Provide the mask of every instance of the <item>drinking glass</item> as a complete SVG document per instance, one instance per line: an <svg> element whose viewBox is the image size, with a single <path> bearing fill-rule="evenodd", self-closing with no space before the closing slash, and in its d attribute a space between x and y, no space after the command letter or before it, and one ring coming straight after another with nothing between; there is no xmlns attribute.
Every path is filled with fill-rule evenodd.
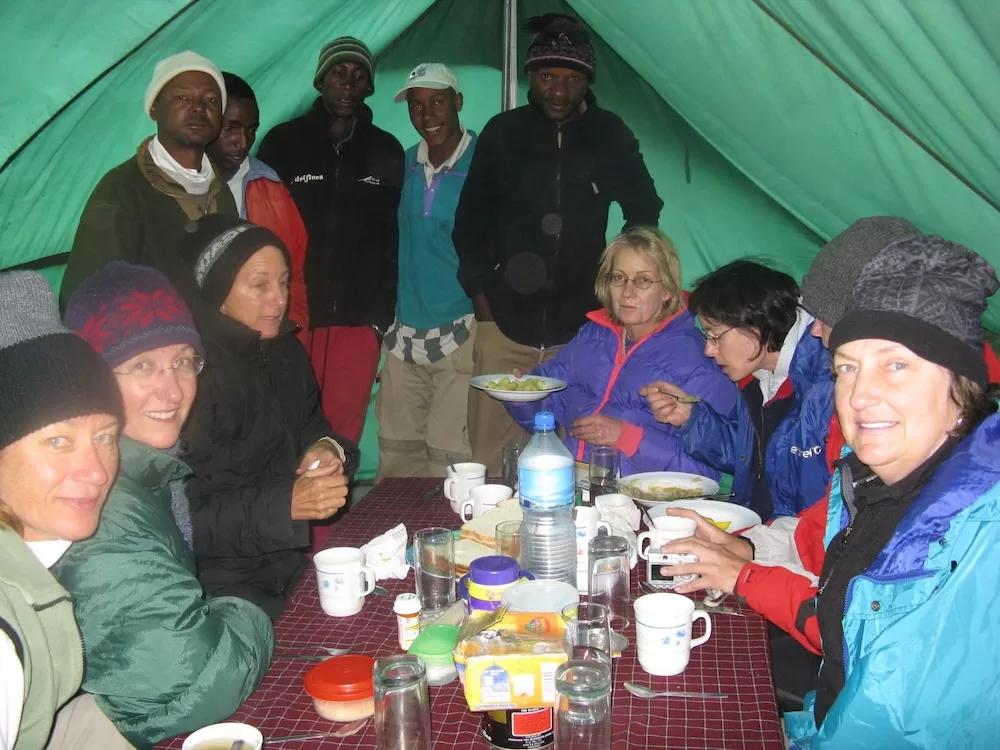
<svg viewBox="0 0 1000 750"><path fill-rule="evenodd" d="M454 540L452 530L441 527L433 527L418 530L414 536L414 561L416 592L424 612L434 612L448 607L456 601L454 546Z"/></svg>
<svg viewBox="0 0 1000 750"><path fill-rule="evenodd" d="M564 640L569 660L596 658L611 663L612 648L611 643L610 611L606 605L589 602L569 604L561 610L561 616L565 624Z"/></svg>
<svg viewBox="0 0 1000 750"><path fill-rule="evenodd" d="M590 501L592 505L598 496L608 494L616 494L618 490L618 478L620 467L620 455L618 450L612 447L598 446L591 446L590 451L589 484L590 488Z"/></svg>
<svg viewBox="0 0 1000 750"><path fill-rule="evenodd" d="M630 554L627 540L623 537L615 536L596 536L589 542L589 579L588 602L606 605L610 612L610 623L613 636L623 633L631 621L630 580Z"/></svg>
<svg viewBox="0 0 1000 750"><path fill-rule="evenodd" d="M432 750L428 687L424 663L418 656L408 654L376 658L373 670L375 709L376 750Z"/></svg>
<svg viewBox="0 0 1000 750"><path fill-rule="evenodd" d="M502 455L502 483L511 488L516 492L518 489L518 460L521 453L527 445L526 441L522 439L517 439L507 443L503 448Z"/></svg>
<svg viewBox="0 0 1000 750"><path fill-rule="evenodd" d="M495 551L497 555L504 555L520 560L521 534L521 521L505 521L497 524L495 532Z"/></svg>
<svg viewBox="0 0 1000 750"><path fill-rule="evenodd" d="M557 693L555 731L555 747L559 750L611 750L611 664L596 660L584 661L570 660L556 669L555 678Z"/></svg>

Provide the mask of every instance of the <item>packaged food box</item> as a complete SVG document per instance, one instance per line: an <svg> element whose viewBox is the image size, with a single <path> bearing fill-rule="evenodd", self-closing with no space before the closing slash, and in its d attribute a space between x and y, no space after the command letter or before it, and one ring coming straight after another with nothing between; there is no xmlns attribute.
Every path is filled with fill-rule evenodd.
<svg viewBox="0 0 1000 750"><path fill-rule="evenodd" d="M483 711L548 707L554 705L556 697L554 674L558 666L565 662L567 657L562 639L564 626L559 615L554 613L508 613L494 625L459 642L455 651L455 660L470 711Z"/></svg>

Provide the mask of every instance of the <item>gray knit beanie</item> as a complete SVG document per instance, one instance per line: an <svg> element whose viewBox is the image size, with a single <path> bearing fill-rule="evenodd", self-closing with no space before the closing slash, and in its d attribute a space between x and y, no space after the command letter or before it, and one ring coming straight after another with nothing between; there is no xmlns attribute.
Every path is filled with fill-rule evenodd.
<svg viewBox="0 0 1000 750"><path fill-rule="evenodd" d="M852 290L864 265L875 255L902 240L919 235L919 230L905 219L888 216L876 216L859 219L844 231L830 240L815 257L809 270L802 280L801 289L802 307L822 322L832 327L836 325L848 308Z"/></svg>
<svg viewBox="0 0 1000 750"><path fill-rule="evenodd" d="M829 345L831 351L848 342L863 339L884 339L902 344L919 356L972 380L985 389L988 383L983 351L982 317L988 299L1000 286L994 268L979 255L965 247L936 236L921 235L897 243L874 257L861 271L848 310L832 330Z"/></svg>
<svg viewBox="0 0 1000 750"><path fill-rule="evenodd" d="M120 391L110 368L86 342L60 323L54 291L42 276L35 272L22 271L0 274L0 367L0 450L43 427L76 417L94 414L110 414L124 421Z"/></svg>

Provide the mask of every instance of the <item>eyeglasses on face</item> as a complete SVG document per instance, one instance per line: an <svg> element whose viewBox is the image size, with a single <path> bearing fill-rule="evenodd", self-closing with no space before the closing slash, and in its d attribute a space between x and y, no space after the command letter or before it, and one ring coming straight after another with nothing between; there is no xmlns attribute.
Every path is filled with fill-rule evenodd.
<svg viewBox="0 0 1000 750"><path fill-rule="evenodd" d="M630 280L635 289L642 291L648 290L653 284L662 283L662 279L654 279L645 275L641 275L631 279L621 272L616 271L608 274L607 278L611 286L618 288L625 286Z"/></svg>
<svg viewBox="0 0 1000 750"><path fill-rule="evenodd" d="M198 355L176 357L167 368L160 368L152 360L142 359L131 364L127 370L114 370L115 374L131 377L141 382L151 382L159 374L168 369L172 371L178 379L193 379L204 369L205 359Z"/></svg>
<svg viewBox="0 0 1000 750"><path fill-rule="evenodd" d="M707 342L716 347L718 347L723 336L735 328L730 327L718 334L714 334L703 330L702 332Z"/></svg>

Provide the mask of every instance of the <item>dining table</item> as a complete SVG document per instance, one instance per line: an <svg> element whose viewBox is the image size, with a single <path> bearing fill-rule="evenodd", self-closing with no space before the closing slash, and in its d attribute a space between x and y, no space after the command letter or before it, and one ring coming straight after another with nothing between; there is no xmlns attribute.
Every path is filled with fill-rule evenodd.
<svg viewBox="0 0 1000 750"><path fill-rule="evenodd" d="M766 621L731 597L724 602L742 614L714 615L710 640L691 651L690 663L681 675L655 678L642 670L635 653L635 623L631 623L624 633L632 645L613 661L612 744L613 750L782 750L784 744L773 683ZM360 613L342 618L327 616L320 607L315 574L307 571L275 625L275 641L287 645L276 649L269 670L257 689L230 719L256 726L265 736L265 746L293 750L316 748L376 748L375 723L369 722L359 733L343 738L327 737L267 744L281 738L333 732L340 726L320 718L303 687L304 674L318 662L290 656L294 654L321 655L320 647L339 647L375 657L401 653L393 605L396 595L415 590L412 569L404 579L379 580L388 595L369 594ZM405 524L411 542L414 531L428 527L458 528L462 523L441 491L440 478L390 478L382 481L334 524L326 545L359 547L400 523ZM461 684L456 680L444 686L429 687L434 750L490 748L481 734L481 715L468 709ZM624 689L626 680L664 690L725 693L726 698L637 698ZM646 574L640 564L632 572L632 596L639 596L639 578ZM157 747L180 748L184 737L164 741Z"/></svg>

